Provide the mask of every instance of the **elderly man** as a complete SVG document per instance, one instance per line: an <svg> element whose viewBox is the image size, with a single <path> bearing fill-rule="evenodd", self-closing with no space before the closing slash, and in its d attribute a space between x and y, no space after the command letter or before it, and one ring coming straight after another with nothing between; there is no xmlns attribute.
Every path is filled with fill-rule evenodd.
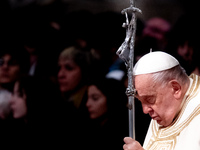
<svg viewBox="0 0 200 150"><path fill-rule="evenodd" d="M180 65L178 61L172 56L164 52L157 51L155 52L151 52L141 57L135 65L133 70L134 82L136 91L135 95L141 102L143 108L143 112L150 115L152 119L144 142L142 147L138 142L133 139L129 137L125 137L124 140L125 144L123 145L124 150L200 150L200 83L200 77L194 74L188 76L185 71Z"/></svg>

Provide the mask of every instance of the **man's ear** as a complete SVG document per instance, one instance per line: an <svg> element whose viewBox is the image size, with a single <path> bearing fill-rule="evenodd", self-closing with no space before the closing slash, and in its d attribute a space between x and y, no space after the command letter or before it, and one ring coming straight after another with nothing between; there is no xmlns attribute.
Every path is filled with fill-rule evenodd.
<svg viewBox="0 0 200 150"><path fill-rule="evenodd" d="M181 86L177 80L171 80L169 83L172 89L172 92L174 96L176 99L180 99L182 93L181 88Z"/></svg>

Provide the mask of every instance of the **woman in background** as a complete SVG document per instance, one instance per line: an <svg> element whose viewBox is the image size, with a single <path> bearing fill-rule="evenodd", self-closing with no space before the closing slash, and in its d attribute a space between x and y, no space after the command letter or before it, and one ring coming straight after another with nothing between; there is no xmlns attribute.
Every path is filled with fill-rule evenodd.
<svg viewBox="0 0 200 150"><path fill-rule="evenodd" d="M122 150L123 144L123 137L128 134L128 112L127 105L128 99L125 93L125 88L121 82L117 80L109 78L98 78L91 81L88 87L88 97L86 105L88 112L90 118L86 126L87 130L85 130L88 138L86 140L86 149L105 150L115 149L116 150ZM115 137L112 144L111 140L110 142L110 137ZM88 140L90 144L87 143ZM115 147L112 146L115 145Z"/></svg>
<svg viewBox="0 0 200 150"><path fill-rule="evenodd" d="M85 123L86 112L85 103L86 105L87 88L87 84L88 80L90 77L90 60L90 52L80 48L78 48L74 46L69 46L71 47L67 47L61 51L58 60L58 68L57 79L60 92L62 99L63 105L62 109L65 111L64 114L63 123L67 132L63 138L65 138L65 140L70 141L70 145L69 145L71 149L77 150L82 148L82 144L78 144L83 140L79 137L82 131L82 125L84 121Z"/></svg>
<svg viewBox="0 0 200 150"><path fill-rule="evenodd" d="M60 108L60 102L58 90L50 80L39 79L34 77L26 76L15 82L14 87L13 94L11 98L11 108L14 120L13 122L16 123L12 126L10 134L13 140L18 141L19 148L24 146L24 143L28 144L33 147L42 147L49 148L56 145L59 146L60 139L62 126L61 119L62 114Z"/></svg>

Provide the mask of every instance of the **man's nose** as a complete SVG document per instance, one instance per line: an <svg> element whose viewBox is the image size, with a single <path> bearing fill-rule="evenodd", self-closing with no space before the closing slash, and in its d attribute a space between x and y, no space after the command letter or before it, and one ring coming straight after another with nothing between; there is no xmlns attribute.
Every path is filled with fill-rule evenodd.
<svg viewBox="0 0 200 150"><path fill-rule="evenodd" d="M147 114L152 110L150 106L146 104L142 104L143 111L146 115Z"/></svg>

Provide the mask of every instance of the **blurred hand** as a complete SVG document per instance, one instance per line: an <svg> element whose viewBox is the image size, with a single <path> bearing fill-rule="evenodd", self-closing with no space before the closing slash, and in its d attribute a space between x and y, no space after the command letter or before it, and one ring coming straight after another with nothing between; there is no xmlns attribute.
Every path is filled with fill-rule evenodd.
<svg viewBox="0 0 200 150"><path fill-rule="evenodd" d="M125 144L123 145L123 149L126 150L145 150L143 148L138 141L135 140L130 137L125 137L124 140Z"/></svg>

